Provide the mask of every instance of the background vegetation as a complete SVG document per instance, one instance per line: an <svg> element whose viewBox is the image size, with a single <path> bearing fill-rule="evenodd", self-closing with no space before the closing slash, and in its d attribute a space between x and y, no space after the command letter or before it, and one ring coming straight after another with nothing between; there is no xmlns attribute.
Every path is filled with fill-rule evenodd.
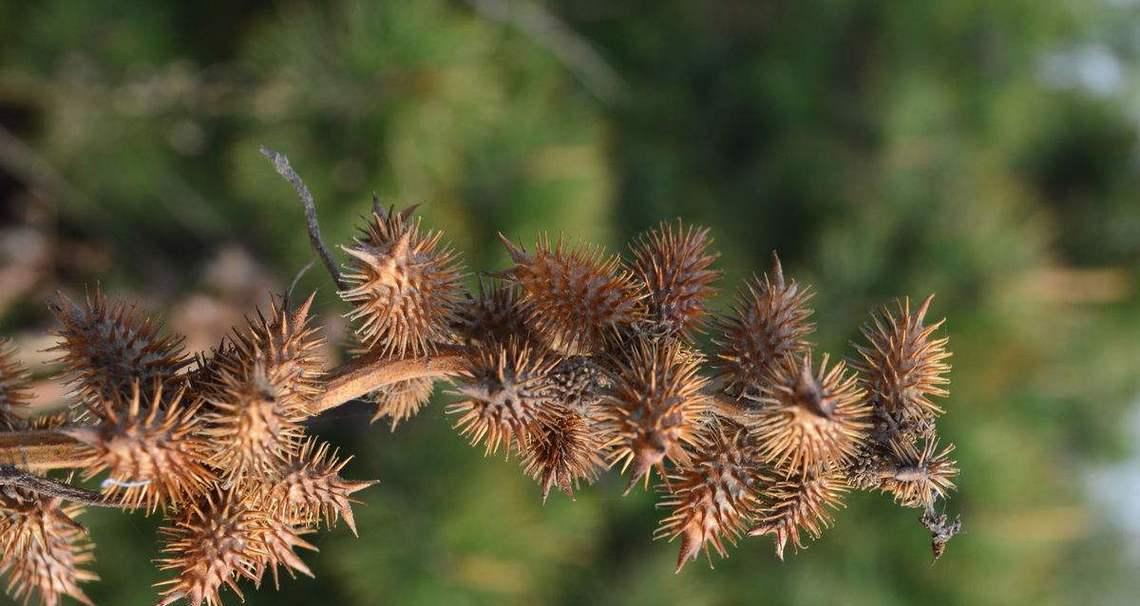
<svg viewBox="0 0 1140 606"><path fill-rule="evenodd" d="M250 604L1004 604L1129 604L1137 594L1140 473L1120 462L1134 452L1135 403L1140 389L1140 147L1140 7L1131 0L880 1L518 2L504 0L310 3L233 0L223 3L45 0L35 3L7 0L0 10L0 334L17 337L31 364L38 364L49 324L44 301L55 290L77 291L100 282L112 294L137 298L204 349L272 290L284 288L311 256L294 195L256 150L262 142L287 153L316 194L327 239L346 243L374 191L392 204L422 203L427 223L444 231L475 270L506 267L496 231L527 241L546 230L609 245L611 251L659 220L678 216L710 226L722 253L722 301L777 248L791 274L815 286L820 347L846 356L868 309L898 295L938 294L934 312L947 316L955 371L942 434L957 444L962 474L953 507L967 527L934 568L914 511L897 509L884 496L856 495L826 538L781 564L766 540L747 540L713 571L699 564L672 575L676 546L649 541L659 517L649 493L620 497L621 481L611 476L573 501L555 494L544 508L538 487L510 461L483 459L450 430L441 405L446 395L394 434L366 423L372 411L361 403L319 419L318 430L356 456L348 474L381 480L357 512L360 540L343 528L317 537L316 580L285 580L281 591L248 595ZM102 581L88 591L99 604L152 604L154 518L89 512ZM317 290L333 343L345 342L341 305L322 271L311 271L300 287Z"/></svg>

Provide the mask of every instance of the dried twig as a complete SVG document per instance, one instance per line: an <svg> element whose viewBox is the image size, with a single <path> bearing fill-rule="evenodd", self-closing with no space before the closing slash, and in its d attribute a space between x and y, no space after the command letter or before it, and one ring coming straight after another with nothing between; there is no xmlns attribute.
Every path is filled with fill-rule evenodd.
<svg viewBox="0 0 1140 606"><path fill-rule="evenodd" d="M113 508L121 508L123 504L106 500L99 494L48 478L25 472L11 465L0 465L0 487L18 487L42 496L58 498L77 503L93 506Z"/></svg>
<svg viewBox="0 0 1140 606"><path fill-rule="evenodd" d="M286 156L265 146L260 146L260 152L273 163L275 170L293 186L304 209L307 230L311 244L314 250L320 257L333 280L339 290L345 290L347 287L329 250L322 240L313 195L301 178L291 166Z"/></svg>

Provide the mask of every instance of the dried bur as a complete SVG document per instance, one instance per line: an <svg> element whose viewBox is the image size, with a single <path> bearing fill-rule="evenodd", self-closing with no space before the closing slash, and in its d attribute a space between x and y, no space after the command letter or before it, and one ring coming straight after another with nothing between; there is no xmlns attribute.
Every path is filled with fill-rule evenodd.
<svg viewBox="0 0 1140 606"><path fill-rule="evenodd" d="M855 486L868 490L879 490L891 494L899 505L924 510L920 521L931 532L934 561L940 558L948 541L961 530L960 522L936 511L936 507L955 487L953 480L959 472L956 462L950 458L954 448L953 443L940 448L936 427L937 420L945 411L930 398L948 396L948 338L934 336L944 321L927 324L925 319L934 297L930 294L913 313L908 299L897 302L896 309L882 308L863 329L865 344L858 346L863 380L873 412L874 426L869 442L848 470Z"/></svg>
<svg viewBox="0 0 1140 606"><path fill-rule="evenodd" d="M50 305L58 320L60 379L72 386L72 408L63 414L31 415L27 374L8 347L0 349L0 568L9 577L8 594L55 606L64 595L90 605L79 584L91 581L92 542L75 519L83 505L111 506L163 516L160 604L221 605L227 590L242 597L243 586L259 587L268 576L312 574L300 554L316 550L308 535L342 520L356 534L352 505L370 482L343 478L348 459L306 431L309 417L359 397L369 399L392 430L412 419L431 398L436 381L450 381L454 402L445 408L459 436L487 454L515 455L545 502L555 487L569 496L613 467L628 475L627 491L656 475L664 518L654 536L680 542L677 571L704 552L722 556L744 536L772 536L778 557L822 535L850 489L886 491L902 506L920 509L937 558L961 524L938 510L958 474L950 446L940 447L934 424L943 411L931 398L946 396L947 342L926 319L930 298L912 313L907 300L872 317L854 366L811 351L810 289L786 277L775 254L770 271L745 283L728 313L708 319L718 273L708 229L663 221L631 243L629 259L540 237L531 251L502 237L513 264L505 270L481 276L468 292L460 260L437 232L424 231L414 209L374 206L356 240L342 249L348 259L342 276L320 238L311 194L281 155L263 150L297 190L306 209L310 239L324 260L355 325L352 360L326 372L320 336L310 320L312 297L295 306L277 299L207 354L186 355L181 342L132 308L108 301L99 290L77 302L62 296ZM73 469L87 480L101 479L101 495L37 474L50 469ZM708 329L714 346L707 359L697 346L697 335Z"/></svg>

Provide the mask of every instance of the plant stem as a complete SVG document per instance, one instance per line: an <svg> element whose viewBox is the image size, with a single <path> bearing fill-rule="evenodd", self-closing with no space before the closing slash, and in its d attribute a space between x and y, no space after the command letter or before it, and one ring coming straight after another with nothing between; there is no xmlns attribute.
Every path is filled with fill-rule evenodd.
<svg viewBox="0 0 1140 606"><path fill-rule="evenodd" d="M58 431L44 430L0 432L0 465L10 465L33 471L80 467L84 445L78 441Z"/></svg>
<svg viewBox="0 0 1140 606"><path fill-rule="evenodd" d="M334 408L386 385L415 378L441 378L457 374L462 370L464 357L460 350L454 349L423 357L402 359L390 359L375 353L369 353L356 358L332 371L325 391L315 407L317 413Z"/></svg>

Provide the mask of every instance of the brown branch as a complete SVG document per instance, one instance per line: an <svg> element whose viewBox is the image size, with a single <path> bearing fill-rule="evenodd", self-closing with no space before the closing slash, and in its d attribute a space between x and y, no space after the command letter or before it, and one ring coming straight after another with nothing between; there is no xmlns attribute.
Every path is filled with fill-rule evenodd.
<svg viewBox="0 0 1140 606"><path fill-rule="evenodd" d="M28 431L0 432L0 465L9 465L31 471L43 471L57 469L81 467L84 444L58 431L42 430Z"/></svg>
<svg viewBox="0 0 1140 606"><path fill-rule="evenodd" d="M325 391L316 407L317 412L331 409L390 384L410 379L428 377L441 378L457 374L462 370L464 357L462 350L451 349L426 357L402 359L388 359L376 353L364 354L346 363L332 372Z"/></svg>

